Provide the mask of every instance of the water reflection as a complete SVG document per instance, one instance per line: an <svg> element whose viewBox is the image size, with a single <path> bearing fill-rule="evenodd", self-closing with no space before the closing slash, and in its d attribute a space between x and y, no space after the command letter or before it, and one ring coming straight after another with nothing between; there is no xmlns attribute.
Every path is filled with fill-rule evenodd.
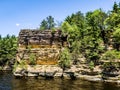
<svg viewBox="0 0 120 90"><path fill-rule="evenodd" d="M120 87L117 86L112 84L102 83L97 83L85 81L79 80L68 80L56 79L52 80L54 79L50 80L38 79L17 79L13 78L12 74L10 73L0 73L0 90L120 90Z"/></svg>

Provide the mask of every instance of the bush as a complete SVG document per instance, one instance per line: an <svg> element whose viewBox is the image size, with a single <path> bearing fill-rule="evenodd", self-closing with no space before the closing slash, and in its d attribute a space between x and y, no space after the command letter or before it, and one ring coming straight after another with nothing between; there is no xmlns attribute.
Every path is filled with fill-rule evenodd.
<svg viewBox="0 0 120 90"><path fill-rule="evenodd" d="M16 58L17 46L17 36L16 38L13 34L12 36L7 35L6 37L1 37L0 35L0 66L4 66L7 62L14 62L15 58L16 60L15 56Z"/></svg>
<svg viewBox="0 0 120 90"><path fill-rule="evenodd" d="M27 64L25 60L20 60L22 61L16 61L13 66L13 72L15 72L17 68L27 69L25 68L27 68Z"/></svg>
<svg viewBox="0 0 120 90"><path fill-rule="evenodd" d="M93 61L90 61L89 66L90 70L93 71L94 67L95 66Z"/></svg>
<svg viewBox="0 0 120 90"><path fill-rule="evenodd" d="M102 57L101 59L106 60L111 60L120 59L120 52L115 50L110 50L112 51L106 51Z"/></svg>
<svg viewBox="0 0 120 90"><path fill-rule="evenodd" d="M33 53L31 55L30 53L29 61L30 66L31 65L35 65L36 63L36 57Z"/></svg>
<svg viewBox="0 0 120 90"><path fill-rule="evenodd" d="M69 49L68 48L64 48L64 49L60 54L60 60L59 64L63 69L64 70L66 68L70 67L71 63L71 56L69 52Z"/></svg>

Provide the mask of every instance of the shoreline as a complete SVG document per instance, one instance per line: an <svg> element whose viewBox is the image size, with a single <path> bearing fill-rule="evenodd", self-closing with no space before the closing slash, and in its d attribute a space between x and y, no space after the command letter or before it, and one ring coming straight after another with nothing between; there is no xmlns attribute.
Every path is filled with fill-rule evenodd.
<svg viewBox="0 0 120 90"><path fill-rule="evenodd" d="M0 72L4 72L2 73L7 72L11 72L13 76L15 79L19 79L23 78L28 79L32 78L33 79L61 79L76 80L83 80L91 82L95 82L100 83L98 82L103 83L115 84L119 86L120 86L120 80L118 79L114 79L117 77L107 77L110 79L103 79L101 75L89 76L91 75L83 75L81 74L77 75L73 78L69 77L70 76L65 75L65 73L62 74L65 76L57 76L53 77L49 76L46 76L42 75L44 76L39 76L35 74L34 75L32 74L30 75L29 73L29 76L25 75L27 76L20 74L16 74L11 71L13 70L1 70Z"/></svg>
<svg viewBox="0 0 120 90"><path fill-rule="evenodd" d="M45 78L58 79L56 78L60 79L58 78L62 79L60 78L65 79L78 79L85 80L93 82L99 82L114 83L120 85L120 75L113 77L108 76L104 76L104 77L103 79L103 75L102 75L100 70L96 71L95 69L95 71L91 71L88 69L84 69L84 70L81 68L75 68L77 67L73 65L70 69L65 69L67 70L63 71L64 70L56 65L38 65L32 66L28 65L24 67L27 67L23 69L24 68L20 68L19 65L13 73L14 76L17 77L33 78L39 78L37 79L41 78L40 79L44 78L45 80Z"/></svg>

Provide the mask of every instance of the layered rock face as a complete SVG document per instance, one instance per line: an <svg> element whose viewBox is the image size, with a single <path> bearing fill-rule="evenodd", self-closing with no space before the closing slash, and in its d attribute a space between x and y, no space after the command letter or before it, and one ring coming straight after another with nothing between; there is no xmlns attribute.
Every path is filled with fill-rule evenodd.
<svg viewBox="0 0 120 90"><path fill-rule="evenodd" d="M41 30L21 30L19 34L18 47L19 45L18 49L17 58L18 61L23 60L25 60L29 65L30 63L30 59L34 60L34 63L40 65L54 65L58 63L60 48L65 45L66 37L61 37L61 31L59 30L55 31L49 30L39 31Z"/></svg>
<svg viewBox="0 0 120 90"><path fill-rule="evenodd" d="M63 70L58 66L59 58L60 53L62 49L60 49L65 47L63 46L67 46L67 36L62 36L60 30L55 31L49 30L39 31L41 30L21 30L19 34L18 43L18 44L17 63L18 61L17 66L15 66L14 74L16 77L23 76L34 76L51 77L62 76Z"/></svg>

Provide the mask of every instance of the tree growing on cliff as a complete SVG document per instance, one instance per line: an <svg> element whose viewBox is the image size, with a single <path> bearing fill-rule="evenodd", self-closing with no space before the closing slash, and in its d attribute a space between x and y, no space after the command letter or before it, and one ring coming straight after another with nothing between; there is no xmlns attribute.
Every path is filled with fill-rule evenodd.
<svg viewBox="0 0 120 90"><path fill-rule="evenodd" d="M67 40L69 44L69 48L71 53L72 53L72 58L74 58L74 62L73 60L74 64L77 63L80 52L80 48L81 44L80 39L80 32L78 28L75 24L71 25L66 21L62 24L62 33L63 35L67 35Z"/></svg>
<svg viewBox="0 0 120 90"><path fill-rule="evenodd" d="M82 45L84 45L83 50L84 53L83 53L85 57L88 62L93 61L96 65L100 57L100 53L102 50L101 43L105 42L106 45L106 41L103 40L107 40L103 38L105 38L104 23L105 18L106 20L106 16L105 11L104 13L101 9L97 9L99 10L96 10L92 12L88 12L86 15L86 27L84 32L84 36L83 40Z"/></svg>
<svg viewBox="0 0 120 90"><path fill-rule="evenodd" d="M43 21L42 21L40 26L40 30L44 30L48 29L48 27L47 22L44 18Z"/></svg>
<svg viewBox="0 0 120 90"><path fill-rule="evenodd" d="M55 27L55 25L54 18L52 16L48 16L48 17L45 18L47 19L43 19L40 25L40 30L50 29L48 30L50 30Z"/></svg>
<svg viewBox="0 0 120 90"><path fill-rule="evenodd" d="M71 26L76 25L76 26L79 31L79 33L77 33L81 36L79 37L82 38L84 37L84 33L85 23L85 18L83 14L84 13L82 13L79 11L75 13L72 13L72 15L66 17L65 22L68 22Z"/></svg>
<svg viewBox="0 0 120 90"><path fill-rule="evenodd" d="M105 21L106 26L108 30L111 30L110 34L108 35L111 36L112 44L114 49L119 50L120 50L119 48L120 46L120 41L119 40L120 38L119 34L120 36L119 30L120 32L120 6L115 2L113 6L113 9L106 20ZM109 39L110 39L110 38L109 37Z"/></svg>
<svg viewBox="0 0 120 90"><path fill-rule="evenodd" d="M54 18L52 16L48 16L47 19L48 28L49 30L55 27L55 25Z"/></svg>
<svg viewBox="0 0 120 90"><path fill-rule="evenodd" d="M114 43L113 44L115 49L118 51L120 50L120 28L119 27L114 29L116 30L113 32L113 39Z"/></svg>
<svg viewBox="0 0 120 90"><path fill-rule="evenodd" d="M71 58L70 53L68 48L65 48L61 51L60 56L60 60L59 64L63 70L63 72L66 68L70 67L71 63Z"/></svg>
<svg viewBox="0 0 120 90"><path fill-rule="evenodd" d="M119 6L115 1L113 7L113 12L116 13L118 13L119 9Z"/></svg>
<svg viewBox="0 0 120 90"><path fill-rule="evenodd" d="M65 22L67 21L63 22L62 27L62 33L63 35L67 35L67 37L68 35L67 40L69 44L69 47L72 47L73 46L73 42L79 40L79 37L80 33L77 26L75 24L71 25L67 22Z"/></svg>

